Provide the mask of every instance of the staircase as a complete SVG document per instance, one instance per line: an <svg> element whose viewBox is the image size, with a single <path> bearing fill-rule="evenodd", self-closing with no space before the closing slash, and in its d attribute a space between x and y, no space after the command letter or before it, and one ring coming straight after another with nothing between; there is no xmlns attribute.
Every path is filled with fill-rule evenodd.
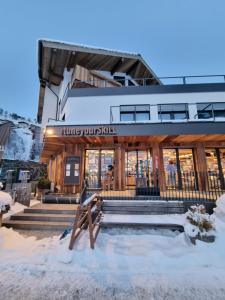
<svg viewBox="0 0 225 300"><path fill-rule="evenodd" d="M182 201L178 201L174 200L173 201L159 200L103 200L103 212L113 214L137 214L152 215L175 214L183 214L185 211L184 205Z"/></svg>
<svg viewBox="0 0 225 300"><path fill-rule="evenodd" d="M2 225L7 227L11 227L16 229L33 230L62 231L71 226L74 221L77 205L71 204L39 204L31 208L24 209L24 212L16 214L11 216L9 220L5 220Z"/></svg>
<svg viewBox="0 0 225 300"><path fill-rule="evenodd" d="M183 232L184 230L182 223L182 217L178 215L182 215L185 211L185 207L182 201L150 200L103 200L102 210L103 212L103 217L100 226L102 229L117 228L144 228L157 230L161 229L165 229L175 231Z"/></svg>

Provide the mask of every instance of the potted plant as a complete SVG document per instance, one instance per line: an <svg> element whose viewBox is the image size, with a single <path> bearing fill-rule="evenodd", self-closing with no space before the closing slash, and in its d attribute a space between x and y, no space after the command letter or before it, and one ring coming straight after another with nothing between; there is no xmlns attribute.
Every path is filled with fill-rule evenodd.
<svg viewBox="0 0 225 300"><path fill-rule="evenodd" d="M204 205L194 205L196 206L191 206L191 207L186 214L187 222L185 226L185 232L190 239L193 244L196 244L196 240L200 240L206 242L214 242L215 240L215 224L213 216L206 213L206 209L205 209Z"/></svg>
<svg viewBox="0 0 225 300"><path fill-rule="evenodd" d="M51 182L48 178L44 177L42 177L38 180L37 187L37 199L40 199L42 195L44 195L48 192L49 192L51 186Z"/></svg>

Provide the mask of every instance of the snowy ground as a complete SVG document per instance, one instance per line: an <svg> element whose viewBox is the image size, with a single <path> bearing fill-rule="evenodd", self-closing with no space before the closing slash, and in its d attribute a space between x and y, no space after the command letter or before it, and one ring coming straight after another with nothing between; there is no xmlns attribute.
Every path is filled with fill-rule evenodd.
<svg viewBox="0 0 225 300"><path fill-rule="evenodd" d="M97 241L95 250L90 250L86 232L81 238L74 251L67 251L69 236L60 242L57 236L37 241L34 237L25 237L10 229L0 228L0 299L106 299L209 299L225 299L225 223L224 213L221 209L217 211L216 219L217 237L215 243L209 244L198 242L196 246L191 245L185 237L184 233L172 233L166 230L159 232L147 230L121 230L115 229L108 231L100 232Z"/></svg>

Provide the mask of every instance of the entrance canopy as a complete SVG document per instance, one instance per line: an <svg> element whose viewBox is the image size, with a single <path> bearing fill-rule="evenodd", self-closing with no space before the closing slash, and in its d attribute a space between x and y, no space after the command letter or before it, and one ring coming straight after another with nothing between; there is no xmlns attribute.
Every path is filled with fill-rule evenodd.
<svg viewBox="0 0 225 300"><path fill-rule="evenodd" d="M94 125L61 125L47 126L44 141L44 146L42 154L42 160L46 161L53 155L59 152L63 151L65 144L90 144L94 146L110 144L127 143L130 145L137 146L141 143L145 144L158 143L170 145L175 144L179 146L185 143L202 142L207 143L214 142L219 142L223 143L225 140L225 122L211 122L189 122L185 123L159 123L137 124Z"/></svg>

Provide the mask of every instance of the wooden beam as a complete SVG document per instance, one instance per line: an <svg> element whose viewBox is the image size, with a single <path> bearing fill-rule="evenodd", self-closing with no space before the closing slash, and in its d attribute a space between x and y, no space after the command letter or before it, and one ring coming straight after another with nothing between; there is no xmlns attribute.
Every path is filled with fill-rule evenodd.
<svg viewBox="0 0 225 300"><path fill-rule="evenodd" d="M126 74L130 75L130 73L132 73L137 67L139 63L139 60L136 60L129 68L126 72Z"/></svg>
<svg viewBox="0 0 225 300"><path fill-rule="evenodd" d="M115 64L112 68L111 71L111 75L112 75L119 70L119 69L122 65L124 61L124 58L120 58Z"/></svg>

